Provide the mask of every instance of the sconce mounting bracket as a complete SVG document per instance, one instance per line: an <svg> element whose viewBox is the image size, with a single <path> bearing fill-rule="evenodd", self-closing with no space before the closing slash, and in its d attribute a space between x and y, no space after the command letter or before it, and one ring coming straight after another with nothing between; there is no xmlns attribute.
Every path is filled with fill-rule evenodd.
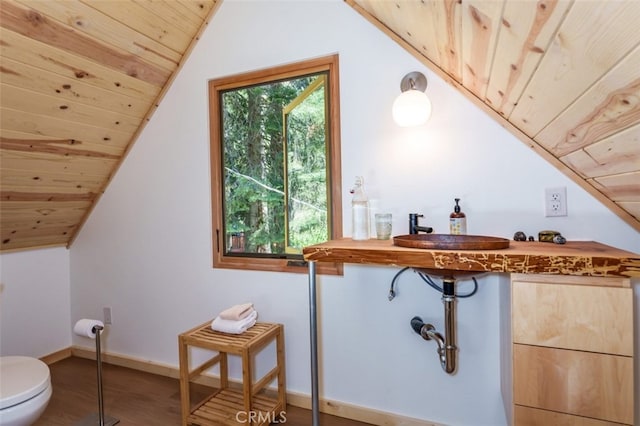
<svg viewBox="0 0 640 426"><path fill-rule="evenodd" d="M417 90L424 92L427 87L427 80L424 74L417 71L407 73L401 81L400 87L402 92L412 89Z"/></svg>

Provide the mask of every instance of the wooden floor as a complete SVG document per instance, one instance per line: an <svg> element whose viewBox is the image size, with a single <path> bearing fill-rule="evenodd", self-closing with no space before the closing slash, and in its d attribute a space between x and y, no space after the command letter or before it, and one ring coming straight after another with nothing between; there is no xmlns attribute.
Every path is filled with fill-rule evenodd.
<svg viewBox="0 0 640 426"><path fill-rule="evenodd" d="M104 414L120 419L120 426L180 426L180 403L179 380L108 364L103 364ZM98 411L96 367L95 361L72 357L50 365L53 395L45 412L34 426L69 426ZM311 425L311 411L289 406L287 410L287 420L285 424L296 426L304 426ZM321 424L329 426L364 426L369 424L321 414ZM192 393L202 393L204 388L193 384Z"/></svg>

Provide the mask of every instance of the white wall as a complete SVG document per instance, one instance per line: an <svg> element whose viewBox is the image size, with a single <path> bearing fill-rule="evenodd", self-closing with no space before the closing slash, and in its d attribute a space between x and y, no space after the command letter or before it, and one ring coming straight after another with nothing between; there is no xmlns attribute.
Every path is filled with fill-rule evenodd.
<svg viewBox="0 0 640 426"><path fill-rule="evenodd" d="M470 233L511 237L518 229L532 235L543 229L557 229L570 239L596 240L636 252L640 251L640 235L526 147L346 5L338 0L297 2L225 1L71 249L71 319L101 316L103 306L112 306L114 323L105 342L107 351L177 366L177 334L213 317L222 309L236 303L253 300L262 320L285 323L288 390L305 393L310 389L307 276L303 275L212 269L207 79L338 52L340 57L343 195L345 236L350 234L349 190L356 175L362 175L376 207L394 213L394 234L407 232L408 212L425 213L424 223L446 232L454 197L461 197ZM321 277L319 285L321 397L449 424L464 425L497 425L505 423L500 401L498 275L485 275L478 295L458 302L459 373L452 377L441 372L433 342L425 342L409 328L409 319L418 314L442 328L442 305L438 294L409 273L401 277L396 300L387 301L388 286L397 268L346 265L344 277ZM398 129L391 120L390 109L404 74L418 69L427 75L434 112L429 124L417 129ZM569 217L546 219L543 214L544 187L567 186ZM73 336L73 344L90 346L92 342ZM236 362L234 376L240 376Z"/></svg>
<svg viewBox="0 0 640 426"><path fill-rule="evenodd" d="M40 357L71 346L69 251L63 247L2 254L0 258L0 356L19 355Z"/></svg>

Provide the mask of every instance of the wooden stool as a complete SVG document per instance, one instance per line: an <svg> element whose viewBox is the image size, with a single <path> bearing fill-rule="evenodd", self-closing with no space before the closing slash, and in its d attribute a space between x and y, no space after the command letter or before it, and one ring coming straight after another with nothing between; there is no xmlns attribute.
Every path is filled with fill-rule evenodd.
<svg viewBox="0 0 640 426"><path fill-rule="evenodd" d="M211 330L211 322L207 322L193 329L179 335L179 351L182 425L262 425L277 421L286 409L286 398L284 352L284 333L282 324L268 323L257 323L242 334L228 334ZM218 363L220 372L220 389L191 409L190 382ZM276 343L276 366L258 381L252 383L252 372L256 353L275 339ZM229 388L227 354L242 356L242 389ZM216 351L218 354L194 369L190 369L189 354L190 346ZM277 377L278 385L277 397L270 397L260 392Z"/></svg>

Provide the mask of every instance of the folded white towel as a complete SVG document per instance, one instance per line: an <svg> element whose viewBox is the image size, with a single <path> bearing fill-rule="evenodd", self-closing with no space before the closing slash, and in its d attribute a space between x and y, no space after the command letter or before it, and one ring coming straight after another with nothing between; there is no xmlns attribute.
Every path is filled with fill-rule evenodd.
<svg viewBox="0 0 640 426"><path fill-rule="evenodd" d="M223 319L228 320L235 320L233 321L241 320L249 316L254 310L252 303L246 303L242 304L235 305L221 312L219 316Z"/></svg>
<svg viewBox="0 0 640 426"><path fill-rule="evenodd" d="M215 318L212 322L211 327L214 331L218 331L233 334L240 334L244 332L255 324L257 319L257 312L255 310L243 319L238 321L228 320L223 319L219 316Z"/></svg>

